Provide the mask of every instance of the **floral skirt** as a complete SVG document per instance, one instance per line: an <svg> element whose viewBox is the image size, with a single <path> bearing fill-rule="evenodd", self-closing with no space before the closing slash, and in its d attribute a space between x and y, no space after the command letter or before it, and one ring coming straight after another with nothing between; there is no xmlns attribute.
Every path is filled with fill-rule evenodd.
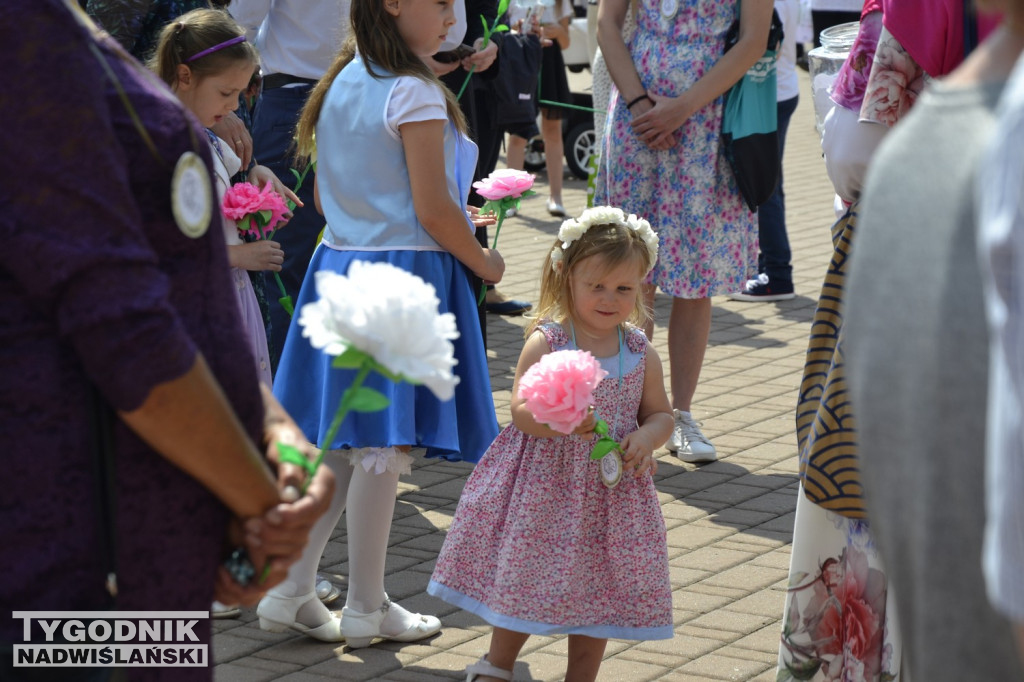
<svg viewBox="0 0 1024 682"><path fill-rule="evenodd" d="M789 581L779 655L777 682L801 680L826 681L890 682L900 680L902 649L894 599L886 574L866 521L844 517L817 506L806 497L802 488L798 491Z"/></svg>

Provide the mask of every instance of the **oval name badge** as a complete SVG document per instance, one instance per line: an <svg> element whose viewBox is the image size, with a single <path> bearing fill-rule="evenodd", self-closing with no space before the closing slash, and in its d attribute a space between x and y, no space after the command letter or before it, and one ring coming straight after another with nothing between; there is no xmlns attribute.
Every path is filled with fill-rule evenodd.
<svg viewBox="0 0 1024 682"><path fill-rule="evenodd" d="M209 228L212 212L212 190L209 173L200 156L192 151L183 153L176 165L172 176L171 189L171 202L174 219L182 233L191 238L201 237Z"/></svg>
<svg viewBox="0 0 1024 682"><path fill-rule="evenodd" d="M618 484L621 479L623 472L623 467L621 458L616 450L612 450L599 461L601 479L606 487L613 488Z"/></svg>

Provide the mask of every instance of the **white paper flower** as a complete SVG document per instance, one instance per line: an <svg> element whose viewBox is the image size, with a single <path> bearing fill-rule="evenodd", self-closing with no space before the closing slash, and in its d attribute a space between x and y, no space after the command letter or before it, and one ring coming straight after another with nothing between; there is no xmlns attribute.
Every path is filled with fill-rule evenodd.
<svg viewBox="0 0 1024 682"><path fill-rule="evenodd" d="M557 245L552 251L550 257L551 266L554 271L557 272L564 257L563 252L563 248Z"/></svg>
<svg viewBox="0 0 1024 682"><path fill-rule="evenodd" d="M651 269L656 262L659 244L658 236L651 227L648 221L633 214L626 215L622 209L609 206L596 206L586 209L577 219L569 218L563 222L558 232L558 239L562 242L561 249L566 250L588 230L595 225L619 224L634 230L643 241L650 255ZM557 270L557 261L561 261L561 255L557 254L558 246L552 253L552 268Z"/></svg>
<svg viewBox="0 0 1024 682"><path fill-rule="evenodd" d="M567 249L571 244L582 236L585 232L588 226L584 226L578 221L574 219L569 219L564 221L558 232L558 237L563 243L563 249Z"/></svg>
<svg viewBox="0 0 1024 682"><path fill-rule="evenodd" d="M426 386L441 400L451 399L459 379L451 373L456 361L451 340L459 337L453 313L439 314L435 288L418 277L390 264L353 261L346 276L328 271L317 272L314 279L319 300L302 306L299 323L312 345L330 355L338 356L351 346L366 353L392 373Z"/></svg>

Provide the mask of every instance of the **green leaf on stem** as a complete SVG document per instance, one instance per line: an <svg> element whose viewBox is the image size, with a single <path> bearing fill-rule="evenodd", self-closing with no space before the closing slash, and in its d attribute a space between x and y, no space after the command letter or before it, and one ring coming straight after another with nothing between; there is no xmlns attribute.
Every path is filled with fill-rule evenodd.
<svg viewBox="0 0 1024 682"><path fill-rule="evenodd" d="M610 452L619 448L619 444L611 438L603 437L598 440L590 455L590 459L596 460L600 460Z"/></svg>
<svg viewBox="0 0 1024 682"><path fill-rule="evenodd" d="M289 316L293 315L294 309L294 305L291 296L285 296L278 299L278 301L282 308L285 309Z"/></svg>
<svg viewBox="0 0 1024 682"><path fill-rule="evenodd" d="M297 189L299 184L301 184L303 178L298 171L294 168L289 168L290 172L292 173L296 180L297 184L296 189Z"/></svg>
<svg viewBox="0 0 1024 682"><path fill-rule="evenodd" d="M508 31L510 30L508 26L504 24L500 24L494 28L493 32L496 33Z"/></svg>
<svg viewBox="0 0 1024 682"><path fill-rule="evenodd" d="M487 23L485 18L481 14L480 19L483 26L483 41L482 46L486 47L489 41L491 30Z"/></svg>
<svg viewBox="0 0 1024 682"><path fill-rule="evenodd" d="M604 420L599 418L596 421L594 428L595 433L597 433L602 436L606 436L609 432L609 427L608 423Z"/></svg>
<svg viewBox="0 0 1024 682"><path fill-rule="evenodd" d="M311 478L315 474L317 466L315 462L311 461L299 450L294 446L278 442L276 444L279 455L279 463L286 463L298 466L305 470Z"/></svg>
<svg viewBox="0 0 1024 682"><path fill-rule="evenodd" d="M373 371L375 371L391 381L397 383L404 381L415 384L416 382L409 381L407 378L400 374L397 374L393 372L387 367L383 365L371 358L371 367Z"/></svg>
<svg viewBox="0 0 1024 682"><path fill-rule="evenodd" d="M352 395L348 400L348 407L353 411L365 413L381 411L390 405L390 400L383 394L376 390L366 386L361 386L354 391Z"/></svg>
<svg viewBox="0 0 1024 682"><path fill-rule="evenodd" d="M270 210L261 210L256 213L258 219L258 223L261 227L268 224L273 214Z"/></svg>
<svg viewBox="0 0 1024 682"><path fill-rule="evenodd" d="M500 0L497 11L497 17L500 17L506 13L511 0Z"/></svg>
<svg viewBox="0 0 1024 682"><path fill-rule="evenodd" d="M361 367L371 358L363 351L354 346L348 346L344 352L337 356L332 361L331 366L335 368L344 369L357 369Z"/></svg>

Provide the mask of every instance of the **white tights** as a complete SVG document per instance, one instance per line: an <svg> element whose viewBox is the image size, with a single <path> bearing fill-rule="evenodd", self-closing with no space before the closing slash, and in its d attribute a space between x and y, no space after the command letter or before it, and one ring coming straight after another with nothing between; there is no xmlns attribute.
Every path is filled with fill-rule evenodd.
<svg viewBox="0 0 1024 682"><path fill-rule="evenodd" d="M343 512L347 509L349 570L346 606L361 613L370 613L381 607L385 599L383 579L388 542L395 504L399 473L388 468L376 474L373 468L368 472L362 465L353 465L348 457L335 451L325 454L323 464L330 467L336 478L336 488L329 508L311 529L308 542L300 560L291 566L287 579L270 591L279 597L297 597L314 592L315 575L324 549ZM331 619L331 612L317 599L311 599L299 609L295 620L309 627L316 627ZM411 615L403 609L391 608L382 629L396 634L412 624ZM399 457L405 457L404 453L395 453Z"/></svg>

